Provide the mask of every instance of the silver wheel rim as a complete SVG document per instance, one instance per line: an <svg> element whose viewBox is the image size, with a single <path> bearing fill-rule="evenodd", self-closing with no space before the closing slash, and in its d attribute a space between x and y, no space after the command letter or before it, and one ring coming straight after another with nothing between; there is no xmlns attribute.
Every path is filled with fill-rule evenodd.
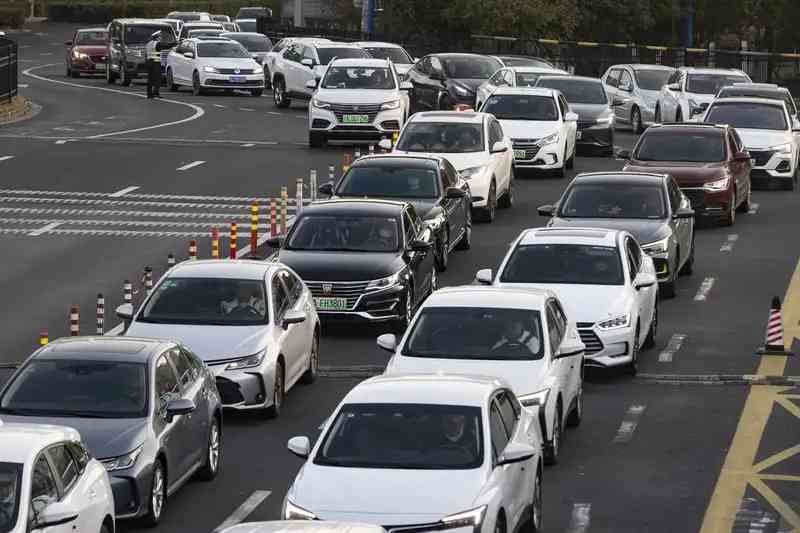
<svg viewBox="0 0 800 533"><path fill-rule="evenodd" d="M282 86L280 82L274 85L273 88L274 99L275 103L279 105L281 104L283 99L282 94Z"/></svg>
<svg viewBox="0 0 800 533"><path fill-rule="evenodd" d="M273 404L276 411L280 409L282 402L282 398L283 386L282 382L283 378L283 374L280 364L276 368L276 372L275 379L273 395Z"/></svg>
<svg viewBox="0 0 800 533"><path fill-rule="evenodd" d="M152 512L153 515L157 520L160 516L163 508L164 498L164 486L163 471L159 464L159 466L157 466L154 474L151 500Z"/></svg>
<svg viewBox="0 0 800 533"><path fill-rule="evenodd" d="M534 490L533 513L533 521L535 529L538 533L541 527L542 509L541 484L541 480L537 475Z"/></svg>
<svg viewBox="0 0 800 533"><path fill-rule="evenodd" d="M553 457L557 457L560 444L560 415L558 411L556 413L556 418L554 421L552 443Z"/></svg>
<svg viewBox="0 0 800 533"><path fill-rule="evenodd" d="M315 338L312 344L311 362L310 366L312 375L316 375L318 371L318 342Z"/></svg>
<svg viewBox="0 0 800 533"><path fill-rule="evenodd" d="M216 422L212 424L209 442L209 464L211 472L216 472L218 467L220 450L219 435L219 431Z"/></svg>

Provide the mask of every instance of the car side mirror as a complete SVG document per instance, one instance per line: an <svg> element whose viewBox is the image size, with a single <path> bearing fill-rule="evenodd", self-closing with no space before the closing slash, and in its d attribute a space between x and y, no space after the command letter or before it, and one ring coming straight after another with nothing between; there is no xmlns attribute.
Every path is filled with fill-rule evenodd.
<svg viewBox="0 0 800 533"><path fill-rule="evenodd" d="M409 91L413 89L413 85L412 83L407 81L403 81L402 83L401 81L399 88L403 91Z"/></svg>
<svg viewBox="0 0 800 533"><path fill-rule="evenodd" d="M468 194L463 190L457 187L448 187L445 193L445 197L449 199L457 199L465 197Z"/></svg>
<svg viewBox="0 0 800 533"><path fill-rule="evenodd" d="M281 248L285 240L285 237L281 235L277 236L271 237L265 241L271 248Z"/></svg>
<svg viewBox="0 0 800 533"><path fill-rule="evenodd" d="M539 207L538 206L537 211L540 216L546 216L551 217L554 215L555 211L555 206L553 205L544 205Z"/></svg>
<svg viewBox="0 0 800 533"><path fill-rule="evenodd" d="M750 160L751 157L748 151L743 151L741 152L737 152L734 156L734 160L739 161L745 161ZM795 131L797 130L792 130Z"/></svg>
<svg viewBox="0 0 800 533"><path fill-rule="evenodd" d="M184 51L183 56L189 59L193 59L194 57L194 53L192 52L185 52Z"/></svg>
<svg viewBox="0 0 800 533"><path fill-rule="evenodd" d="M497 466L516 463L526 461L536 456L536 449L532 446L528 444L511 441L503 451L497 461Z"/></svg>
<svg viewBox="0 0 800 533"><path fill-rule="evenodd" d="M420 240L414 240L410 243L409 247L412 251L421 252L428 251L432 247L432 243L426 241Z"/></svg>
<svg viewBox="0 0 800 533"><path fill-rule="evenodd" d="M654 285L657 283L657 279L655 275L650 273L642 272L635 277L634 282L634 287L637 291L643 288L649 287Z"/></svg>
<svg viewBox="0 0 800 533"><path fill-rule="evenodd" d="M184 398L179 398L170 401L167 405L165 412L165 418L168 423L172 421L174 417L188 414L194 411L196 408L195 404L192 400Z"/></svg>
<svg viewBox="0 0 800 533"><path fill-rule="evenodd" d="M476 272L475 280L479 283L487 285L491 285L493 280L493 273L491 269L482 269Z"/></svg>
<svg viewBox="0 0 800 533"><path fill-rule="evenodd" d="M501 141L500 141L493 143L490 153L494 154L495 153L499 153L506 152L508 149L507 145L503 142Z"/></svg>
<svg viewBox="0 0 800 533"><path fill-rule="evenodd" d="M305 459L310 455L311 445L309 438L305 436L295 436L288 440L287 447L290 452L300 458Z"/></svg>
<svg viewBox="0 0 800 533"><path fill-rule="evenodd" d="M679 219L693 218L695 215L695 210L688 208L679 208L674 215L674 218Z"/></svg>
<svg viewBox="0 0 800 533"><path fill-rule="evenodd" d="M631 159L631 154L630 150L622 149L617 152L616 156L618 159L629 160Z"/></svg>
<svg viewBox="0 0 800 533"><path fill-rule="evenodd" d="M128 321L132 320L133 314L134 313L133 306L131 303L120 304L116 309L116 314L118 318Z"/></svg>
<svg viewBox="0 0 800 533"><path fill-rule="evenodd" d="M396 334L387 333L389 334L383 334L377 337L376 343L378 347L388 352L392 353L396 352L397 344Z"/></svg>
<svg viewBox="0 0 800 533"><path fill-rule="evenodd" d="M299 62L303 65L309 68L312 68L314 65L314 63L312 59L308 58L304 58Z"/></svg>
<svg viewBox="0 0 800 533"><path fill-rule="evenodd" d="M75 521L79 514L79 509L75 506L74 502L63 501L48 503L42 500L35 499L32 503L34 514L34 525L35 529L44 529L69 523Z"/></svg>
<svg viewBox="0 0 800 533"><path fill-rule="evenodd" d="M577 122L579 118L579 117L576 113L572 112L567 112L564 117L564 120L568 122Z"/></svg>
<svg viewBox="0 0 800 533"><path fill-rule="evenodd" d="M302 323L306 320L306 316L304 312L299 310L290 310L285 313L282 320L282 325L283 329L287 329L290 325Z"/></svg>
<svg viewBox="0 0 800 533"><path fill-rule="evenodd" d="M334 196L334 183L331 181L324 183L318 187L318 192L323 195L330 196Z"/></svg>
<svg viewBox="0 0 800 533"><path fill-rule="evenodd" d="M672 84L667 84L666 86L668 90L673 91L679 92L681 91L681 87L679 83L670 83Z"/></svg>
<svg viewBox="0 0 800 533"><path fill-rule="evenodd" d="M317 85L317 81L315 80L308 80L305 85L307 89L316 89Z"/></svg>
<svg viewBox="0 0 800 533"><path fill-rule="evenodd" d="M389 139L384 138L384 139L379 140L378 147L384 150L391 151L393 147L392 145L392 141Z"/></svg>
<svg viewBox="0 0 800 533"><path fill-rule="evenodd" d="M419 59L418 57L414 57L413 60L414 63L416 63L420 60Z"/></svg>

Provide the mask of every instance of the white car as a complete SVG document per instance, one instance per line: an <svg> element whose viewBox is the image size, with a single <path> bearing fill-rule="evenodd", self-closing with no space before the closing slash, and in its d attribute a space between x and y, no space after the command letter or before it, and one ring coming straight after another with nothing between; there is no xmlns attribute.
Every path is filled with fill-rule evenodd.
<svg viewBox="0 0 800 533"><path fill-rule="evenodd" d="M254 97L262 96L264 89L264 80L263 69L240 43L223 38L197 38L183 40L167 57L166 75L167 85L171 91L176 91L182 86L191 87L194 95L204 94L208 89L248 89Z"/></svg>
<svg viewBox="0 0 800 533"><path fill-rule="evenodd" d="M272 46L271 50L266 53L263 59L262 64L265 70L265 75L267 82L267 88L271 88L271 74L276 59L283 49L293 42L302 40L311 41L330 42L330 39L320 38L309 38L285 37L277 42Z"/></svg>
<svg viewBox="0 0 800 533"><path fill-rule="evenodd" d="M750 177L753 182L772 180L779 182L784 189L792 190L797 182L799 154L797 135L799 130L784 101L763 98L741 97L732 97L713 100L704 116L704 121L733 126L740 137L753 162Z"/></svg>
<svg viewBox="0 0 800 533"><path fill-rule="evenodd" d="M579 426L582 415L582 374L584 346L573 322L568 319L557 297L552 291L514 288L472 286L442 288L431 295L420 308L399 344L394 334L385 334L378 337L378 347L393 353L384 374L439 373L496 376L510 383L520 403L537 413L541 433L544 437L544 459L547 464L555 464L558 460L562 432L565 425Z"/></svg>
<svg viewBox="0 0 800 533"><path fill-rule="evenodd" d="M614 108L615 125L626 124L630 126L634 133L639 134L647 127L654 123L655 108L659 93L667 80L674 72L674 68L660 65L640 64L621 64L611 66L601 78L607 95L612 99L619 98L622 103Z"/></svg>
<svg viewBox="0 0 800 533"><path fill-rule="evenodd" d="M538 79L543 76L550 75L568 75L570 73L564 70L543 67L523 66L507 66L500 69L487 80L478 87L476 95L476 109L480 107L485 100L497 89L503 87L533 87Z"/></svg>
<svg viewBox="0 0 800 533"><path fill-rule="evenodd" d="M559 90L544 88L512 87L504 87L495 90L477 111L493 114L498 119L504 131L511 139L516 169L545 170L554 170L559 177L564 177L566 169L573 169L576 150L576 136L578 115L570 110L569 105Z"/></svg>
<svg viewBox="0 0 800 533"><path fill-rule="evenodd" d="M385 59L390 61L394 64L401 81L404 80L408 72L416 62L418 58L413 58L402 46L393 43L369 41L362 41L352 43L363 48L373 57L377 59Z"/></svg>
<svg viewBox="0 0 800 533"><path fill-rule="evenodd" d="M284 499L283 518L290 520L354 521L381 525L388 531L442 531L482 533L512 532L527 524L530 532L541 532L542 506L542 458L538 423L533 412L522 406L505 383L495 378L472 376L416 374L372 378L357 385L348 393L324 425L322 435L312 447L308 437L294 437L288 442L289 451L306 460Z"/></svg>
<svg viewBox="0 0 800 533"><path fill-rule="evenodd" d="M198 260L184 262L170 269L162 278L135 315L130 303L118 307L117 315L127 322L125 336L172 339L183 344L204 360L214 374L224 407L240 410L266 409L268 416L279 416L286 391L297 383L312 383L318 374L320 323L311 293L301 279L289 268L279 263L248 260Z"/></svg>
<svg viewBox="0 0 800 533"><path fill-rule="evenodd" d="M513 206L514 159L511 141L496 118L488 113L445 111L418 112L411 116L402 130L393 151L397 154L424 153L446 157L469 184L473 197L473 219L489 222L494 220L497 207L508 208ZM391 148L391 141L385 139L378 144L385 149Z"/></svg>
<svg viewBox="0 0 800 533"><path fill-rule="evenodd" d="M329 139L340 139L355 140L388 138L400 131L409 113L408 82L402 82L391 61L380 59L336 59L330 63L318 85L314 79L308 82L309 88L316 88L308 110L309 146L313 148L326 145Z"/></svg>
<svg viewBox="0 0 800 533"><path fill-rule="evenodd" d="M655 105L654 118L654 123L688 121L698 115L702 115L721 87L734 84L751 82L749 76L740 70L708 68L680 67L672 73L658 95Z"/></svg>
<svg viewBox="0 0 800 533"><path fill-rule="evenodd" d="M524 230L511 246L495 277L489 269L479 270L476 276L477 282L502 287L527 287L552 290L564 306L567 316L576 321L578 332L585 346L585 363L597 366L608 367L625 365L629 373L636 374L640 348L654 345L658 320L657 312L658 286L653 262L629 233L618 230L591 228L541 228Z"/></svg>
<svg viewBox="0 0 800 533"><path fill-rule="evenodd" d="M262 522L244 522L220 531L218 533L387 533L384 529L377 525L345 522L315 521L290 521L277 520Z"/></svg>
<svg viewBox="0 0 800 533"><path fill-rule="evenodd" d="M115 529L114 499L108 475L103 465L89 455L75 429L60 426L37 424L3 423L0 419L0 531L10 533L25 533L33 531L45 531L49 533L113 533Z"/></svg>

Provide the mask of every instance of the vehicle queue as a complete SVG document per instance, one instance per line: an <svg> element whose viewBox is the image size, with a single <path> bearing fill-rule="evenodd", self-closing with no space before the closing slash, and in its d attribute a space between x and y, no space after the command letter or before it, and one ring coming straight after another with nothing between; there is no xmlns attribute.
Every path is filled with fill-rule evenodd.
<svg viewBox="0 0 800 533"><path fill-rule="evenodd" d="M166 27L175 34L175 46L160 55L169 90L248 90L255 97L271 86L276 107L307 100L310 147L336 140L379 142L386 153L358 158L339 180L319 187L324 198L302 210L286 236L269 240L275 252L269 260L195 261L170 268L137 310L127 303L116 311L126 324L123 336L61 339L31 354L0 393L0 434L13 450L0 452L0 531L42 530L112 533L116 519L137 518L156 526L166 510L168 497L193 476L210 481L218 475L223 447L223 410L237 409L279 417L286 392L298 383L312 385L319 371L319 341L327 321L381 323L394 329L377 337L378 347L393 354L383 375L357 385L326 420L317 443L302 435L288 441L290 452L306 461L284 500L283 519L367 522L391 529L426 531L469 528L484 532L542 531L543 465L557 463L564 428L582 423L584 366L620 367L635 375L641 351L657 344L659 301L675 295L675 283L694 272L694 240L700 219L732 225L738 212L749 211L753 183L766 182L791 191L797 184L800 124L792 95L779 86L753 83L741 70L615 64L600 78L576 77L540 58L443 53L414 58L398 45L379 42L339 43L317 38L286 38L273 45L266 36L241 31L250 19L227 20L207 13L171 13L159 20L119 19L104 28L79 29L67 44L66 75L99 74L126 85L145 72L144 46ZM438 273L447 269L453 251L471 247L473 222L493 222L497 208L513 208L515 178L551 172L562 178L580 149L627 160L623 171L587 172L574 177L556 203L539 207L548 227L523 229L497 268L477 271L474 285L438 289ZM614 152L614 131L623 125L642 133L632 151ZM364 498L342 500L340 486L347 486Z"/></svg>

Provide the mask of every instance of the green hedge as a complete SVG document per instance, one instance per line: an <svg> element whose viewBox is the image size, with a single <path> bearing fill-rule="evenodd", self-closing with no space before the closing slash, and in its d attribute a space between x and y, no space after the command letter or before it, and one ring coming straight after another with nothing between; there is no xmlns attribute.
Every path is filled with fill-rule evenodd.
<svg viewBox="0 0 800 533"><path fill-rule="evenodd" d="M114 18L129 17L161 18L171 11L205 11L216 14L226 14L233 17L240 7L263 5L272 8L274 14L278 17L280 10L280 0L127 0L49 0L48 5L48 16L51 20L60 21L96 23L107 22Z"/></svg>
<svg viewBox="0 0 800 533"><path fill-rule="evenodd" d="M14 28L18 28L22 26L28 14L29 4L22 2L15 2L13 3L4 3L0 4L0 28L7 27Z"/></svg>

